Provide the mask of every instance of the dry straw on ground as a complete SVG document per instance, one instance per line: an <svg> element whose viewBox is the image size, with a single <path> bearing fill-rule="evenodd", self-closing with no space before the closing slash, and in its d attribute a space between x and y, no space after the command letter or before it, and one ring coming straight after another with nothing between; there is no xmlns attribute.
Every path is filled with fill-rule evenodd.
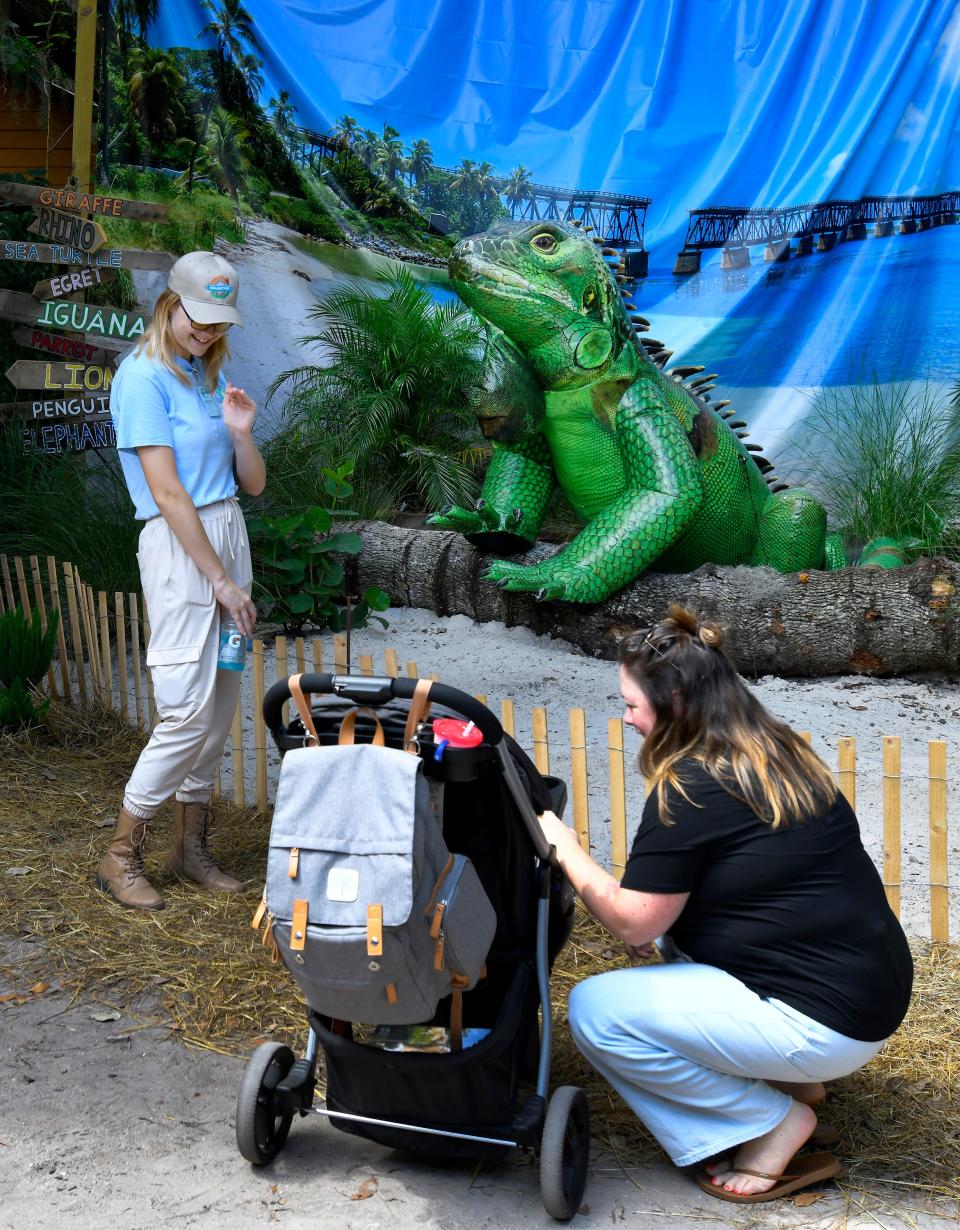
<svg viewBox="0 0 960 1230"><path fill-rule="evenodd" d="M251 884L243 896L205 895L162 872L170 813L159 815L147 854L148 873L167 899L167 909L147 914L123 909L92 888L92 873L116 816L122 788L144 738L108 711L53 705L45 729L0 740L0 819L6 856L0 868L0 933L24 940L16 965L0 966L8 985L2 998L9 1003L43 991L45 981L165 1022L188 1044L229 1053L248 1052L258 1038L284 1039L302 1052L306 1022L298 992L283 967L272 964L249 924L262 889L269 815L218 801L212 844L225 865ZM827 1116L840 1129L852 1185L873 1195L933 1202L941 1213L960 1200L960 949L916 944L917 991L906 1023L869 1067L831 1086ZM556 964L552 984L557 1020L554 1079L584 1086L590 1098L597 1155L625 1169L660 1152L615 1093L576 1055L563 1024L565 997L572 983L623 961L617 944L592 920L581 916L572 940Z"/></svg>

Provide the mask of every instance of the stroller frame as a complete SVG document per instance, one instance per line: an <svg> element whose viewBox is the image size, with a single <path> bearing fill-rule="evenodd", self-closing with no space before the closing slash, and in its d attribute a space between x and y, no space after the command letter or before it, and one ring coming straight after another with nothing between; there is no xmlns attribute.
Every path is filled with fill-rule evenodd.
<svg viewBox="0 0 960 1230"><path fill-rule="evenodd" d="M304 1117L311 1112L330 1119L342 1129L394 1147L411 1148L405 1134L447 1139L456 1155L499 1159L519 1148L535 1149L540 1155L541 1194L547 1211L558 1220L568 1220L579 1209L585 1185L589 1151L589 1113L584 1092L575 1086L561 1086L548 1095L553 1034L549 984L551 903L563 899L572 908L572 892L538 821L537 812L518 770L517 759L542 782L520 749L505 734L498 719L478 700L448 685L432 683L429 702L473 721L484 737L478 748L436 751L430 731L420 728L417 748L422 758L449 756L449 781L467 781L479 762L494 761L535 854L536 923L533 954L540 1027L535 1087L501 1137L313 1105L318 1062L326 1041L332 1047L350 1026L322 1017L306 1006L310 1030L304 1057L296 1058L291 1048L275 1042L262 1043L249 1061L238 1096L236 1126L238 1149L255 1166L270 1163L284 1145L294 1114ZM304 673L299 680L304 696L317 693L370 708L413 699L417 679ZM262 702L265 722L281 752L307 744L300 718L283 723L283 704L292 696L286 679L273 685ZM529 1009L532 988L523 983L518 970L499 1010L511 995L521 1007ZM423 1062L451 1060L452 1056L391 1054L392 1060ZM561 812L566 791L558 781L550 805ZM324 707L312 711L319 732L324 721Z"/></svg>

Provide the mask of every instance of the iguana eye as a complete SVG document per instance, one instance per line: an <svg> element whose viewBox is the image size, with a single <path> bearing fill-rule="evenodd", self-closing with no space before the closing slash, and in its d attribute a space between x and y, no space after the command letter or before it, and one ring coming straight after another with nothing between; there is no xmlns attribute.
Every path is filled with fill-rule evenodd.
<svg viewBox="0 0 960 1230"><path fill-rule="evenodd" d="M531 240L531 245L543 252L549 254L555 252L558 245L555 237L548 233L541 233Z"/></svg>
<svg viewBox="0 0 960 1230"><path fill-rule="evenodd" d="M591 286L585 290L583 295L582 304L584 308L588 309L593 307L597 300L597 294L595 288Z"/></svg>

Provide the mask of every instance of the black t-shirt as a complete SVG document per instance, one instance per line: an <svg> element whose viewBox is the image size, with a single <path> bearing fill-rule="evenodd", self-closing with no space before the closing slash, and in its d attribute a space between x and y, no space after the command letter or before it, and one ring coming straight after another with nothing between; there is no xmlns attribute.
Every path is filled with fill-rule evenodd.
<svg viewBox="0 0 960 1230"><path fill-rule="evenodd" d="M878 1041L890 1035L907 1013L914 969L905 936L885 897L879 875L863 847L855 814L841 794L824 814L774 830L724 788L697 762L687 759L677 769L690 801L668 788L670 824L661 823L655 792L648 798L622 881L622 887L656 893L690 892L689 901L669 932L678 947L696 962L713 965L733 975L763 998L776 998L835 1031L861 1041Z"/></svg>

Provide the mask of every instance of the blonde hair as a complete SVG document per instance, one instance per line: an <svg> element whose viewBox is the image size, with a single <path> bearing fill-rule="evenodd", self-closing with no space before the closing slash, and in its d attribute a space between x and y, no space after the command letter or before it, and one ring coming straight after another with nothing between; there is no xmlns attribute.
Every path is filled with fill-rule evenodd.
<svg viewBox="0 0 960 1230"><path fill-rule="evenodd" d="M666 788L670 786L687 798L677 767L685 758L697 761L724 788L773 828L819 814L834 801L838 792L828 768L797 734L776 718L753 696L722 647L725 633L718 623L705 620L675 604L660 623L629 635L620 645L620 662L648 700L655 715L654 726L644 740L639 765L656 790L661 821L670 823Z"/></svg>
<svg viewBox="0 0 960 1230"><path fill-rule="evenodd" d="M156 300L153 315L135 350L136 354L144 353L158 361L171 372L176 379L189 387L192 383L190 377L176 361L177 351L171 323L171 314L180 303L180 296L169 289L164 289ZM201 360L204 370L204 383L211 392L216 389L221 368L230 355L226 334L215 338Z"/></svg>

